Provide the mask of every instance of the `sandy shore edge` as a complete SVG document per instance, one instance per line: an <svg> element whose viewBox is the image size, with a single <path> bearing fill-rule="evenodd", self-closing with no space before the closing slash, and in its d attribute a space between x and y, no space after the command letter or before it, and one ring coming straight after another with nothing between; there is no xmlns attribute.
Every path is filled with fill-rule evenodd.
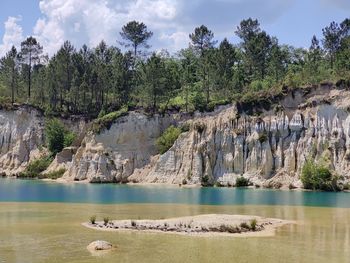
<svg viewBox="0 0 350 263"><path fill-rule="evenodd" d="M265 237L274 236L277 228L290 224L294 224L297 222L273 218L266 218L257 216L241 215L207 214L209 215L202 215L181 217L155 220L115 220L111 221L106 225L102 222L96 222L92 224L88 222L82 223L83 226L92 229L101 231L118 232L129 231L133 232L160 233L182 235L189 236L212 237L222 236L229 237ZM254 231L251 227L251 222L256 219L256 227ZM241 226L246 223L245 227Z"/></svg>

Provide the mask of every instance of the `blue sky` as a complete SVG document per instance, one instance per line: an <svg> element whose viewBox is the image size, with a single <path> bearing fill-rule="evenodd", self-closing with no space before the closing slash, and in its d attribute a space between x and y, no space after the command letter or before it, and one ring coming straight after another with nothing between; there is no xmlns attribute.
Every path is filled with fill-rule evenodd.
<svg viewBox="0 0 350 263"><path fill-rule="evenodd" d="M196 26L204 24L214 31L216 39L220 40L224 37L228 37L233 43L239 41L234 35L234 31L241 19L250 17L258 18L263 29L271 35L278 37L280 43L293 45L299 47L308 47L313 34L321 37L323 27L327 25L333 20L339 22L350 16L350 0L126 0L1 0L0 15L0 54L2 54L12 45L18 46L25 36L34 35L43 44L45 51L52 55L67 38L79 47L84 43L94 46L103 39L110 44L116 44L121 26L131 20L139 20L145 22L154 33L152 44L153 49L164 48L173 51L188 46L188 35Z"/></svg>

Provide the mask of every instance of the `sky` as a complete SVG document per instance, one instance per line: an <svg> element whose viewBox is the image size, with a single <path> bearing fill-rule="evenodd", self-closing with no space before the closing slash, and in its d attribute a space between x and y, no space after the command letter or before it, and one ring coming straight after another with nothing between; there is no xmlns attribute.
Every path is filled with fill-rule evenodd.
<svg viewBox="0 0 350 263"><path fill-rule="evenodd" d="M12 45L19 47L21 42L28 36L35 36L44 47L44 51L51 56L58 50L65 40L70 40L78 49L83 43L94 48L101 40L105 40L109 45L117 45L121 39L119 33L123 25L132 20L143 21L154 34L150 42L153 50L167 49L172 53L188 46L189 42L188 35L193 32L194 28L203 24L213 31L216 40L221 41L225 36L233 43L239 42L234 32L241 20L250 17L258 19L262 29L272 36L276 36L281 44L288 44L298 47L309 47L312 35L322 38L322 28L328 25L331 21L342 22L346 17L350 18L350 0L0 0L0 56L4 55Z"/></svg>

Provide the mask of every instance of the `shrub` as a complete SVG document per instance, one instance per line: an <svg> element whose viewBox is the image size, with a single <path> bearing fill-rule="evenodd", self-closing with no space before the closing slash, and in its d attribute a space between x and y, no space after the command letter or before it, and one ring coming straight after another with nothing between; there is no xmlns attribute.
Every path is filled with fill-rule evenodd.
<svg viewBox="0 0 350 263"><path fill-rule="evenodd" d="M95 120L93 121L92 128L93 132L97 133L98 134L104 130L106 129L110 129L110 128L115 121L119 118L123 116L127 115L128 110L127 107L123 107L118 111L116 111L103 115L105 113L101 113L101 116L100 116Z"/></svg>
<svg viewBox="0 0 350 263"><path fill-rule="evenodd" d="M240 178L239 176L236 180L236 187L245 187L249 185L249 179L247 179L242 176Z"/></svg>
<svg viewBox="0 0 350 263"><path fill-rule="evenodd" d="M132 227L136 227L136 222L133 220L131 220L131 225Z"/></svg>
<svg viewBox="0 0 350 263"><path fill-rule="evenodd" d="M162 135L157 139L156 144L159 151L162 154L169 150L171 148L178 137L182 132L180 128L172 126L170 126L170 127L166 129Z"/></svg>
<svg viewBox="0 0 350 263"><path fill-rule="evenodd" d="M104 217L103 219L105 227L107 224L108 224L110 219L108 218L110 217Z"/></svg>
<svg viewBox="0 0 350 263"><path fill-rule="evenodd" d="M256 230L257 224L257 220L256 219L252 219L250 222L250 229L254 231Z"/></svg>
<svg viewBox="0 0 350 263"><path fill-rule="evenodd" d="M260 91L264 89L262 81L259 80L255 80L251 82L250 86L250 90L255 91Z"/></svg>
<svg viewBox="0 0 350 263"><path fill-rule="evenodd" d="M302 168L301 180L303 184L305 189L319 190L330 191L335 191L339 190L337 184L337 178L333 176L332 175L331 171L327 168L316 164L312 161L311 160L307 160Z"/></svg>
<svg viewBox="0 0 350 263"><path fill-rule="evenodd" d="M41 174L44 170L45 171L52 161L52 157L50 156L45 156L45 157L35 160L29 163L27 167L24 172L19 175L19 177L28 178L35 178L40 177L40 172Z"/></svg>
<svg viewBox="0 0 350 263"><path fill-rule="evenodd" d="M46 124L45 131L47 143L49 149L52 154L55 155L60 152L61 152L64 147L68 147L72 144L76 137L74 133L69 131L65 129L64 125L57 119L51 119L46 122Z"/></svg>
<svg viewBox="0 0 350 263"><path fill-rule="evenodd" d="M241 226L239 227L250 230L250 226L245 222L243 222L239 225Z"/></svg>
<svg viewBox="0 0 350 263"><path fill-rule="evenodd" d="M204 186L208 185L209 181L209 176L208 175L204 175L201 179L201 183L203 187Z"/></svg>
<svg viewBox="0 0 350 263"><path fill-rule="evenodd" d="M222 224L221 224L218 229L214 229L220 232L236 233L240 233L241 231L237 226L233 226Z"/></svg>
<svg viewBox="0 0 350 263"><path fill-rule="evenodd" d="M187 121L186 123L183 123L180 127L181 130L184 134L184 132L188 132L190 129L190 125Z"/></svg>
<svg viewBox="0 0 350 263"><path fill-rule="evenodd" d="M50 151L53 155L54 155L61 151L64 147L64 138L65 130L63 124L57 119L52 119L48 121L47 121L45 129L46 135L47 144Z"/></svg>
<svg viewBox="0 0 350 263"><path fill-rule="evenodd" d="M94 215L90 217L90 222L91 224L95 224L96 222L96 215Z"/></svg>
<svg viewBox="0 0 350 263"><path fill-rule="evenodd" d="M217 100L214 100L210 102L209 103L207 109L209 111L214 111L217 106L226 105L231 103L231 100L227 99L221 99Z"/></svg>
<svg viewBox="0 0 350 263"><path fill-rule="evenodd" d="M264 133L260 134L258 139L261 144L267 141L268 141L268 134L266 132L262 132Z"/></svg>
<svg viewBox="0 0 350 263"><path fill-rule="evenodd" d="M192 96L191 101L194 106L195 109L200 111L203 112L207 109L206 100L202 92L197 92Z"/></svg>
<svg viewBox="0 0 350 263"><path fill-rule="evenodd" d="M64 138L64 147L68 147L71 146L76 138L76 134L73 132L67 131L66 133L65 131Z"/></svg>
<svg viewBox="0 0 350 263"><path fill-rule="evenodd" d="M63 175L66 171L66 169L62 168L56 171L51 172L44 175L40 175L39 178L47 178L55 180L62 177Z"/></svg>

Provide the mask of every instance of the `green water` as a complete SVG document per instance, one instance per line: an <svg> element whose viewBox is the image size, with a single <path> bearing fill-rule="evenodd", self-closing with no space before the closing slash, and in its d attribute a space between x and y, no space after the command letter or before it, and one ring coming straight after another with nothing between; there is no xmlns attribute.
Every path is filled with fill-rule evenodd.
<svg viewBox="0 0 350 263"><path fill-rule="evenodd" d="M38 203L0 203L0 262L105 262L294 262L328 262L349 262L350 254L350 210L342 208L326 208L278 206L217 206L148 204L138 205L109 205ZM96 214L100 219L106 215L114 219L139 218L164 218L178 216L202 214L208 213L249 214L295 220L298 224L285 226L277 230L275 237L240 238L218 237L211 238L180 236L169 234L114 232L102 232L84 228L80 222L87 221L92 214ZM117 249L101 256L96 256L87 251L86 247L90 242L99 239L106 240L117 245Z"/></svg>
<svg viewBox="0 0 350 263"><path fill-rule="evenodd" d="M350 210L349 193L330 193L314 192L208 188L151 187L108 185L58 184L39 181L28 181L0 179L0 263L83 262L111 262L235 262L309 262L325 263L340 262L350 262ZM278 229L274 237L194 237L165 234L126 232L102 232L85 228L80 224L89 220L90 216L97 215L99 221L106 216L112 219L137 219L141 218L158 219L172 217L205 214L210 213L243 214L278 218L297 221L296 225L288 225ZM98 256L90 254L86 248L90 242L101 239L108 241L117 246L116 250Z"/></svg>

